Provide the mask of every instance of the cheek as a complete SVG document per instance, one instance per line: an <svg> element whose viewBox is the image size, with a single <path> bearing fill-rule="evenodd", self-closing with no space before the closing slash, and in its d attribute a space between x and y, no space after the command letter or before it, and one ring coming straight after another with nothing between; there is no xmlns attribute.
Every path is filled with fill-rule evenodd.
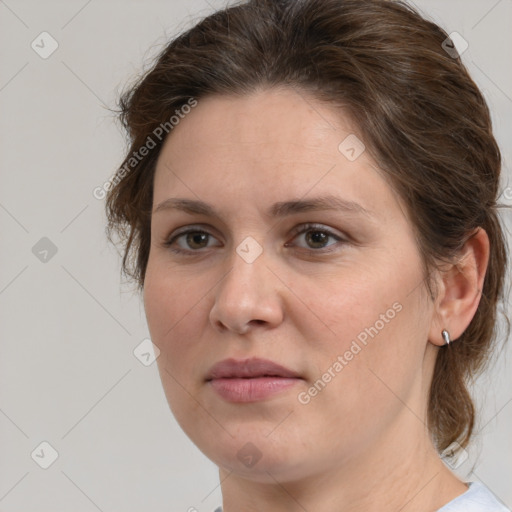
<svg viewBox="0 0 512 512"><path fill-rule="evenodd" d="M156 257L148 262L144 288L144 305L146 317L152 341L160 349L160 356L157 361L160 367L164 367L181 382L194 386L197 385L197 374L201 376L212 356L211 352L213 345L206 346L201 341L203 333L209 329L213 289L219 277L213 273L196 273L192 278L189 269L186 273L175 266L171 266L165 261L159 261Z"/></svg>
<svg viewBox="0 0 512 512"><path fill-rule="evenodd" d="M394 396L386 388L386 384L400 395L405 394L421 370L428 326L429 311L423 288L421 264L412 255L408 258L392 255L379 263L377 258L372 259L372 264L361 265L356 273L353 269L342 269L332 276L314 280L295 281L294 288L298 296L307 297L307 307L316 314L299 315L294 319L307 339L316 341L309 357L314 379L324 377L335 401L346 401L354 407L363 407L360 397L363 390L369 401L377 405L378 399Z"/></svg>
<svg viewBox="0 0 512 512"><path fill-rule="evenodd" d="M150 331L156 343L162 345L168 338L172 339L175 332L183 328L184 320L194 309L201 297L201 290L204 295L204 286L200 290L196 281L188 279L181 275L178 269L171 267L159 258L150 256L146 272L144 288L144 307Z"/></svg>
<svg viewBox="0 0 512 512"><path fill-rule="evenodd" d="M306 280L295 278L293 288L297 296L303 299L308 311L307 315L297 316L296 321L302 324L302 329L306 332L310 330L309 335L314 336L315 330L321 329L321 345L340 351L349 350L352 340L358 340L363 348L371 339L382 338L386 332L390 332L399 319L404 300L403 288L400 280L408 277L403 275L398 279L390 266L371 264L366 266L340 268L334 274L318 275ZM386 272L381 272L378 268L386 268Z"/></svg>
<svg viewBox="0 0 512 512"><path fill-rule="evenodd" d="M144 305L146 317L152 341L160 349L160 355L157 360L162 379L169 380L166 386L174 387L175 382L171 379L167 379L167 372L174 376L181 382L183 367L191 363L190 359L194 358L191 333L187 331L192 323L197 326L197 322L194 322L193 317L198 314L200 303L198 306L193 291L193 282L182 282L177 273L169 271L150 263L146 275L144 289Z"/></svg>
<svg viewBox="0 0 512 512"><path fill-rule="evenodd" d="M199 383L190 377L198 374L198 364L201 360L200 347L194 341L200 321L199 316L204 316L204 309L201 309L200 296L193 292L194 284L179 278L179 273L171 273L167 270L148 264L144 289L144 307L152 342L159 348L160 352L157 363L164 391L170 408L178 422L186 427L196 416L197 401L190 398L198 393L196 387Z"/></svg>
<svg viewBox="0 0 512 512"><path fill-rule="evenodd" d="M181 303L177 299L176 294L172 293L172 287L170 287L165 278L157 278L156 273L148 272L146 275L144 287L144 307L149 328L154 342L159 344L164 336L165 332L172 328L173 324L176 322L177 314L176 307Z"/></svg>

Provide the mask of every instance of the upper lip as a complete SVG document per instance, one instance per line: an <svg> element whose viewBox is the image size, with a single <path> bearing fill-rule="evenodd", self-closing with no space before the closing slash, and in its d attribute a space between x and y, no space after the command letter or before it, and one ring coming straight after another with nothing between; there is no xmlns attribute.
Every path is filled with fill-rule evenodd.
<svg viewBox="0 0 512 512"><path fill-rule="evenodd" d="M237 360L232 358L228 358L219 362L212 366L206 378L207 381L220 378L245 378L269 376L273 376L293 378L300 377L297 373L281 365L270 360L258 358L253 358L242 360Z"/></svg>

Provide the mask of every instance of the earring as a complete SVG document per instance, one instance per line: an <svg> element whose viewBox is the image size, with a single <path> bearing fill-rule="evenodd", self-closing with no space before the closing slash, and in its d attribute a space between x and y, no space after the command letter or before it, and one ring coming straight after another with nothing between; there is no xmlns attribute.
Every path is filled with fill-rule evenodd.
<svg viewBox="0 0 512 512"><path fill-rule="evenodd" d="M450 336L447 330L443 329L442 332L442 336L445 342L445 345L449 345L450 341Z"/></svg>

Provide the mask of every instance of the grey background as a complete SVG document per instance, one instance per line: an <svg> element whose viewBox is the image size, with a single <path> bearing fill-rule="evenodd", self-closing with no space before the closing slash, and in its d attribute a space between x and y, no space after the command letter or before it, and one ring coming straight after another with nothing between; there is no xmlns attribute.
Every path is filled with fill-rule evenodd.
<svg viewBox="0 0 512 512"><path fill-rule="evenodd" d="M132 352L148 335L141 301L131 286L120 284L119 258L104 237L104 202L93 197L94 188L103 184L121 162L125 140L107 107L114 107L118 91L156 54L167 39L225 3L213 0L85 1L0 0L0 167L1 171L0 202L1 251L0 260L1 355L0 360L0 510L6 512L53 511L186 511L191 506L200 511L213 510L221 501L217 469L185 436L168 409L155 364L145 367ZM512 0L415 1L416 5L450 32L457 31L470 43L462 58L488 100L505 163L504 187L512 185L510 174L512 131ZM511 348L509 343L489 372L476 384L481 414L478 439L457 471L465 479L485 482L510 508L512 504L512 393ZM45 30L58 42L58 49L46 59L41 58L30 45ZM59 453L56 461L46 470L35 463L51 456L49 450L39 446L45 440ZM504 213L510 234L511 212ZM511 188L503 201L512 204Z"/></svg>

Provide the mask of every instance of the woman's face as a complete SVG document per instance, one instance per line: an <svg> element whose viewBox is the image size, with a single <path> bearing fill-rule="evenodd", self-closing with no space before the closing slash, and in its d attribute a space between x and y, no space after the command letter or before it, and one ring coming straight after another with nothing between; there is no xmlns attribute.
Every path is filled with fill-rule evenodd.
<svg viewBox="0 0 512 512"><path fill-rule="evenodd" d="M144 290L145 307L152 340L162 351L157 361L169 406L186 434L216 465L262 482L300 478L373 455L386 438L389 444L424 431L423 420L435 351L427 341L432 313L423 282L422 266L411 225L393 191L376 170L376 165L355 137L355 128L345 116L305 94L289 89L271 89L240 97L214 96L199 100L198 105L176 126L162 148L155 175L151 243ZM244 360L257 357L270 360L292 371L298 378L268 377L208 379L212 366L228 358ZM185 202L170 204L177 199L205 203L215 213L185 207Z"/></svg>

